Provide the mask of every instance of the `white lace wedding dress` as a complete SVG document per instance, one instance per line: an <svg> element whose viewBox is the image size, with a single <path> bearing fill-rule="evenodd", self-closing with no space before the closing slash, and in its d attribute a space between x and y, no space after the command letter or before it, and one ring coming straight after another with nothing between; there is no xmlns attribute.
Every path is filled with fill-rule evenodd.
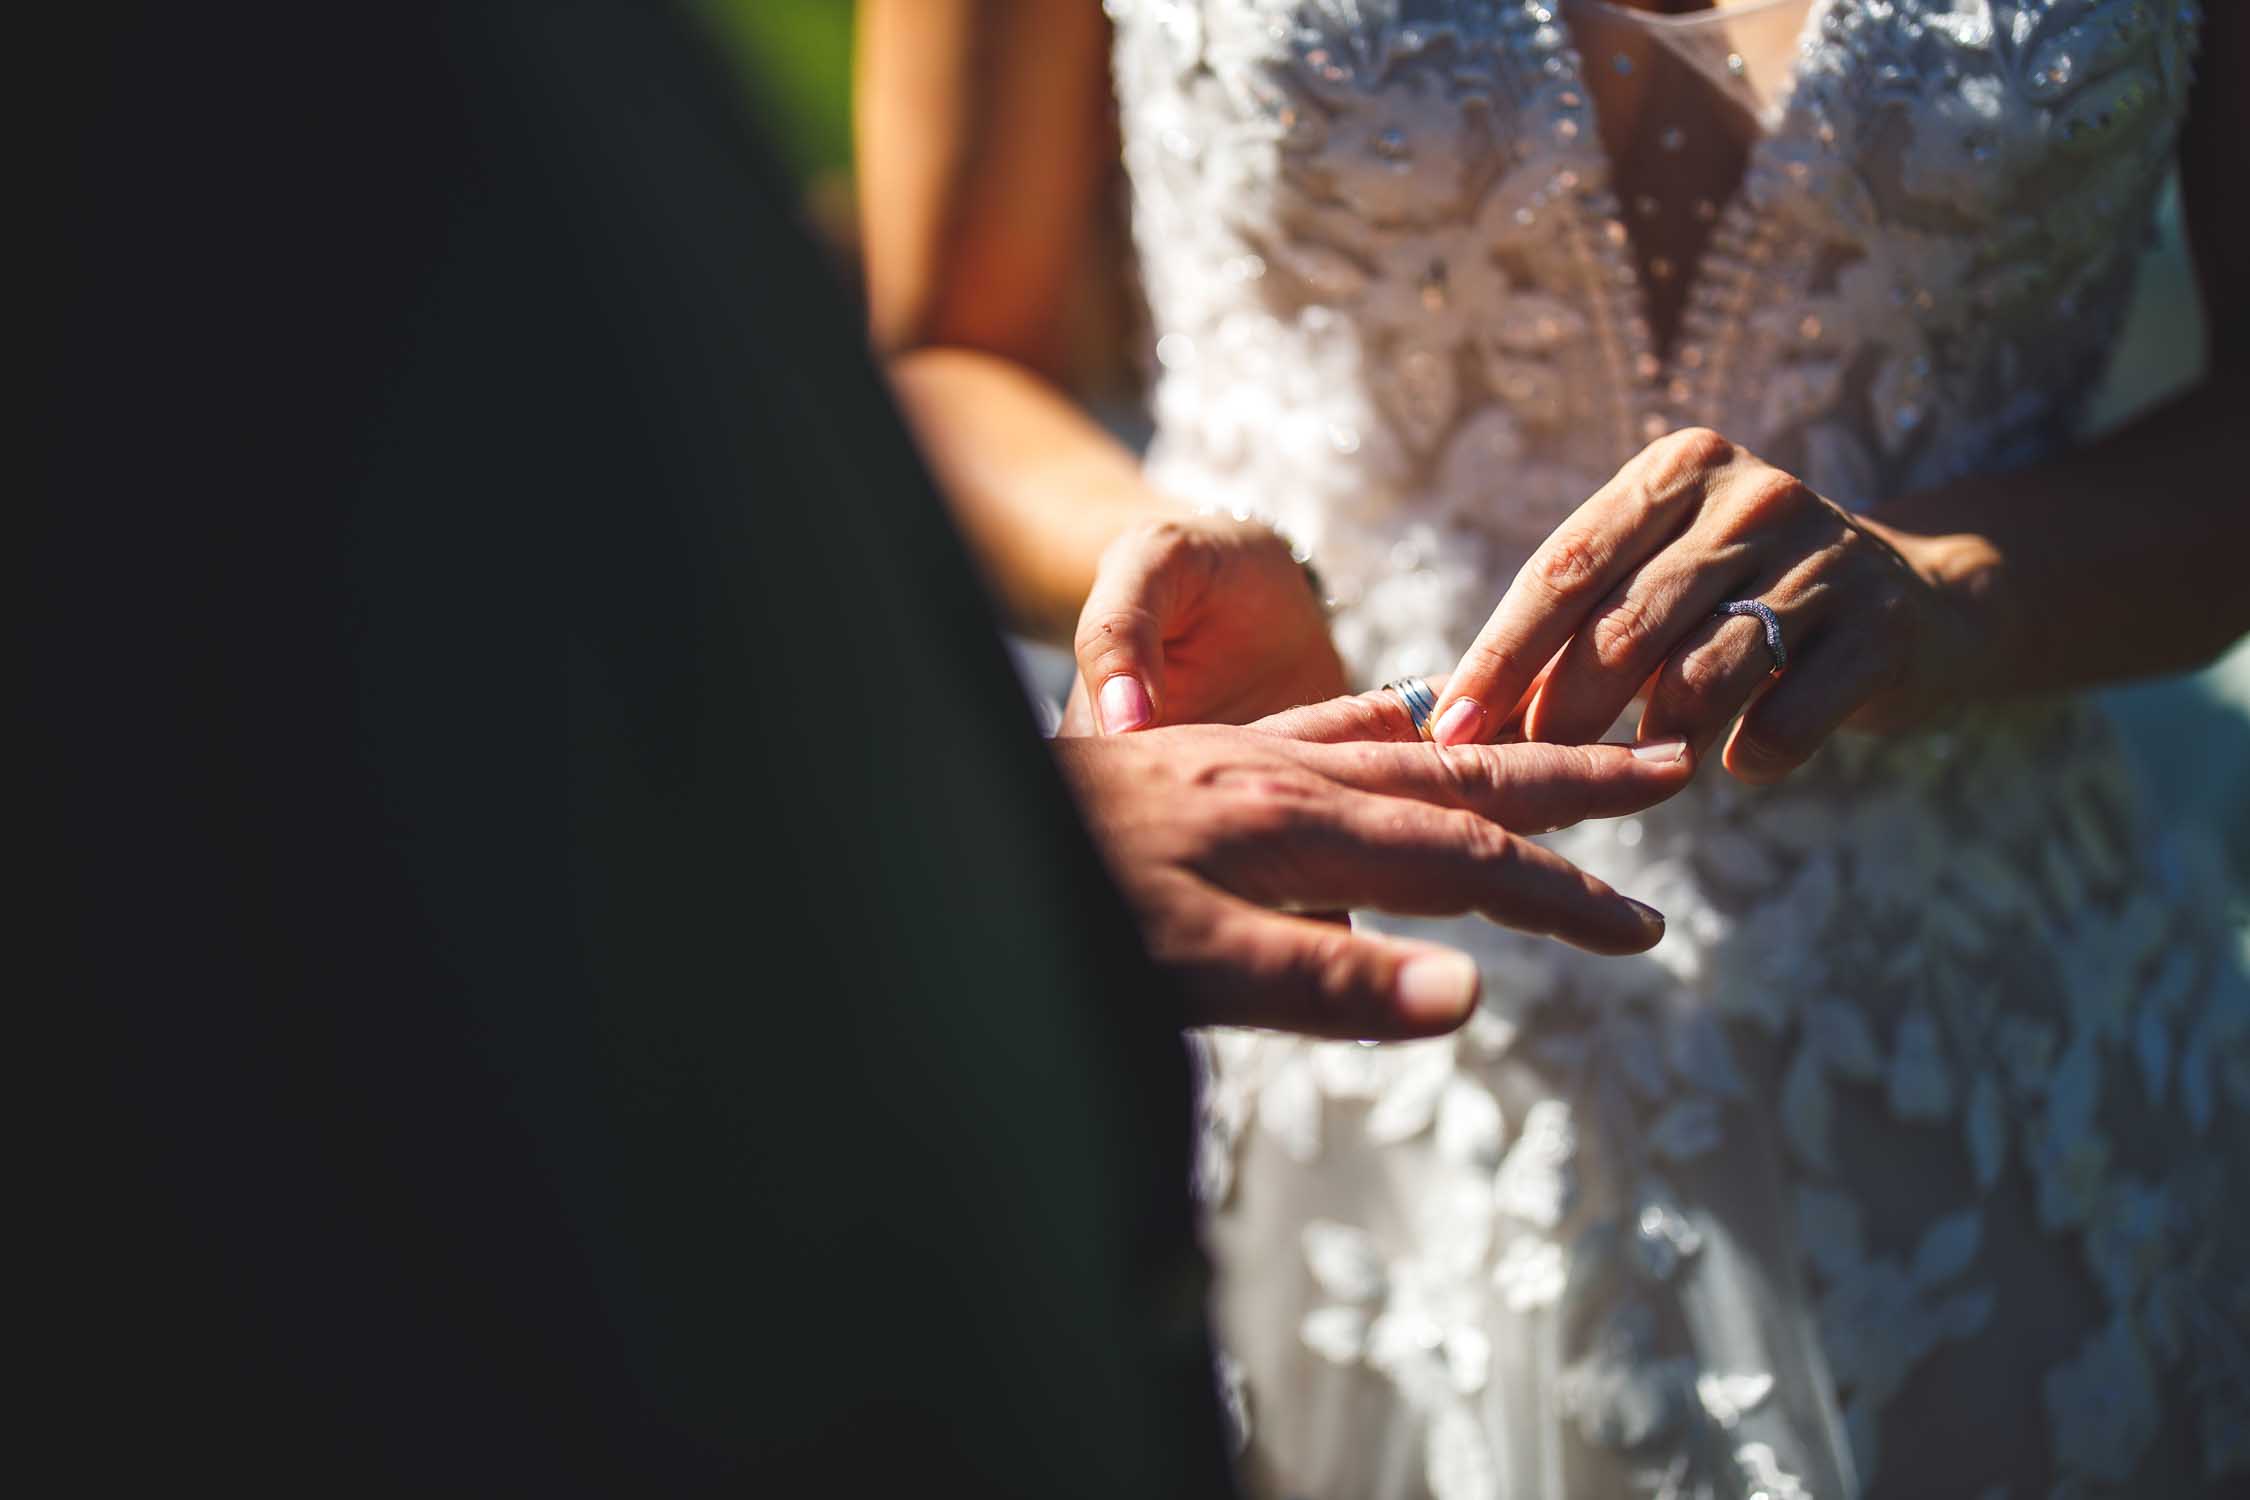
<svg viewBox="0 0 2250 1500"><path fill-rule="evenodd" d="M1669 914L1669 936L1644 960L1596 960L1469 922L1427 928L1482 959L1488 999L1457 1038L1387 1048L1214 1034L1202 1174L1220 1273L1218 1319L1253 1488L1280 1495L1507 1500L1627 1496L2203 1496L2250 1484L2250 995L2219 865L2199 841L2153 825L2096 709L2063 699L1997 709L1898 742L1843 738L1782 787L1749 792L1714 770L1664 808L1554 837L1567 855ZM1707 423L1850 505L2060 453L2113 340L2186 97L2199 16L2185 0L1761 0L1673 22L1571 0L1109 0L1142 264L1160 361L1151 474L1171 492L1274 521L1313 555L1338 601L1337 638L1364 681L1449 666L1537 542L1654 433Z"/></svg>

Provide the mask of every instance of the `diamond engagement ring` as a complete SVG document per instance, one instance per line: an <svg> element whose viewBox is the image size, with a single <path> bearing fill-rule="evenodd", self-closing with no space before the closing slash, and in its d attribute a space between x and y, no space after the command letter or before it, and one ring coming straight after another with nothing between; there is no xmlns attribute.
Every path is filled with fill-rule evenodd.
<svg viewBox="0 0 2250 1500"><path fill-rule="evenodd" d="M1779 620L1772 609L1759 600L1745 599L1724 603L1713 617L1752 616L1761 621L1764 629L1765 643L1772 662L1772 672L1780 673L1787 666L1787 655Z"/></svg>
<svg viewBox="0 0 2250 1500"><path fill-rule="evenodd" d="M1413 726L1421 740L1429 741L1433 738L1430 726L1430 717L1436 706L1436 697L1426 680L1420 677L1406 677L1383 684L1383 689L1396 695L1406 709Z"/></svg>

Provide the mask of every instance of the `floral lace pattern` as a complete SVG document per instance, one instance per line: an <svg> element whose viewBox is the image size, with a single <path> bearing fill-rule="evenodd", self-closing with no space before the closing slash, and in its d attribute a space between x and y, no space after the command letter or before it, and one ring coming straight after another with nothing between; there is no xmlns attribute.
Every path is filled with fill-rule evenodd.
<svg viewBox="0 0 2250 1500"><path fill-rule="evenodd" d="M1595 960L1481 925L1396 923L1478 953L1488 1000L1459 1036L1379 1049L1229 1032L1208 1036L1201 1183L1222 1268L1221 1320L1252 1486L1279 1494L1486 1497L2212 1494L2250 1469L2250 984L2217 863L2192 834L2153 828L2096 712L2063 701L1983 713L1911 741L1840 740L1783 788L1751 793L1713 775L1652 813L1554 835L1556 848L1670 915L1667 939L1643 960ZM1338 643L1368 680L1451 661L1532 547L1653 433L1704 421L1853 505L2057 453L2101 368L2185 101L2197 13L2174 0L1809 0L1793 89L1714 230L1671 349L1655 348L1568 25L1535 0L1108 0L1158 366L1151 475L1185 497L1274 521L1314 553L1338 601Z"/></svg>

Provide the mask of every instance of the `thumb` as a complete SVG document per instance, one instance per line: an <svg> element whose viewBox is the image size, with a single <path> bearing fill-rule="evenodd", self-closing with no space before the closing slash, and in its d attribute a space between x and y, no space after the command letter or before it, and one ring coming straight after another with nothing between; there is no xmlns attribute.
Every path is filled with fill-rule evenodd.
<svg viewBox="0 0 2250 1500"><path fill-rule="evenodd" d="M1481 989L1477 966L1469 956L1449 948L1358 931L1324 920L1269 911L1246 903L1232 903L1230 914L1208 926L1202 953L1174 956L1172 966L1187 979L1192 1024L1247 1025L1336 1038L1395 1040L1443 1034L1466 1022Z"/></svg>
<svg viewBox="0 0 2250 1500"><path fill-rule="evenodd" d="M1159 612L1165 591L1161 586L1161 566L1143 549L1127 544L1106 556L1080 615L1073 646L1081 678L1091 694L1101 731L1115 735L1160 723L1165 622Z"/></svg>

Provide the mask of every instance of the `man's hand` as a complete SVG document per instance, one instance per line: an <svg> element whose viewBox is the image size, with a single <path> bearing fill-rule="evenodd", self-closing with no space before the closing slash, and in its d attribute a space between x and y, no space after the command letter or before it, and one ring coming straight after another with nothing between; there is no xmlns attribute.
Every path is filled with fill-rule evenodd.
<svg viewBox="0 0 2250 1500"><path fill-rule="evenodd" d="M1451 949L1352 930L1335 912L1357 906L1422 917L1477 912L1499 923L1609 955L1644 952L1661 938L1664 918L1524 838L1587 818L1625 815L1662 801L1687 783L1693 765L1684 745L1520 745L1443 748L1419 742L1394 695L1382 691L1296 709L1244 728L1192 724L1121 736L1056 739L1053 750L1155 959L1184 984L1194 1024L1245 1024L1340 1037L1397 1038L1442 1033L1467 1019L1479 984L1473 960Z"/></svg>

